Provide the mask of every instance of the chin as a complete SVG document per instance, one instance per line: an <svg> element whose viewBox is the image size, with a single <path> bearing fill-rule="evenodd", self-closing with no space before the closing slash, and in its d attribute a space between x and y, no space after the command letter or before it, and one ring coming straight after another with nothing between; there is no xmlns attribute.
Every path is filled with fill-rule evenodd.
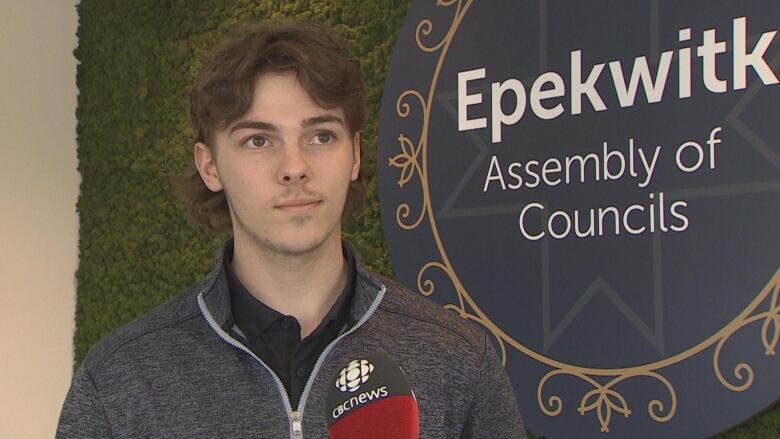
<svg viewBox="0 0 780 439"><path fill-rule="evenodd" d="M331 233L307 233L300 231L291 231L288 233L282 233L272 237L261 237L254 235L253 239L259 248L265 248L275 253L291 256L301 256L315 251L323 246L335 234Z"/></svg>
<svg viewBox="0 0 780 439"><path fill-rule="evenodd" d="M322 247L330 240L340 238L340 221L335 220L331 225L331 221L324 221L320 217L318 222L315 218L307 217L297 218L292 221L275 221L276 227L256 229L250 226L239 216L234 216L237 220L234 224L238 225L240 231L235 231L250 240L257 249L264 250L281 255L292 256L301 256L312 252Z"/></svg>
<svg viewBox="0 0 780 439"><path fill-rule="evenodd" d="M320 248L324 244L325 240L311 240L307 241L301 240L279 241L273 241L267 242L267 247L276 253L291 256L299 256L310 253Z"/></svg>

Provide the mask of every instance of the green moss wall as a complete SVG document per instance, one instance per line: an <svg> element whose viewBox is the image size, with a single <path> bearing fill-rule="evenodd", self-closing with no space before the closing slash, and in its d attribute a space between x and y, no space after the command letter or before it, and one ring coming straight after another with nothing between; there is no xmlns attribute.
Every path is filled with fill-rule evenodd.
<svg viewBox="0 0 780 439"><path fill-rule="evenodd" d="M80 91L77 113L78 157L82 183L78 207L80 223L80 264L77 274L77 296L75 350L76 364L80 363L89 348L111 330L131 320L198 280L210 267L211 259L225 236L214 236L187 223L184 205L173 196L169 178L189 170L193 135L188 122L186 96L202 63L222 36L232 29L263 18L304 17L327 23L350 41L353 55L360 60L368 91L368 124L363 133L364 173L369 179L369 196L364 208L345 225L345 234L356 245L366 265L385 275L392 274L379 220L375 174L375 147L380 97L394 42L409 0L131 0L82 0L77 8L80 15L77 84ZM726 438L780 437L780 417L775 413L761 417Z"/></svg>
<svg viewBox="0 0 780 439"><path fill-rule="evenodd" d="M80 221L80 264L77 274L77 327L74 347L78 364L91 346L113 328L129 321L198 280L210 267L211 259L225 236L216 236L192 226L186 219L185 206L173 196L169 178L189 170L193 134L188 122L186 96L202 63L225 33L237 27L269 17L301 16L330 24L350 41L352 53L360 60L367 84L369 121L363 134L365 173L370 183L370 198L361 211L344 228L368 265L379 272L391 274L380 226L374 170L376 120L382 88L397 30L405 15L406 1L313 1L141 0L127 1L83 0L78 8L80 17L78 57L78 144L79 169L83 178L78 206Z"/></svg>

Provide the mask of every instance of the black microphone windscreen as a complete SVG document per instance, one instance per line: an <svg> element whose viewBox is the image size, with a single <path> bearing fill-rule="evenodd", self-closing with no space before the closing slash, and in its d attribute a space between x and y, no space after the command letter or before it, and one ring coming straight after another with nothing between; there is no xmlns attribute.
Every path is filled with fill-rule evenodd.
<svg viewBox="0 0 780 439"><path fill-rule="evenodd" d="M341 369L331 382L326 401L328 429L329 436L334 439L417 439L419 435L419 413L416 399L407 379L401 368L385 352L377 351L368 355L352 360Z"/></svg>

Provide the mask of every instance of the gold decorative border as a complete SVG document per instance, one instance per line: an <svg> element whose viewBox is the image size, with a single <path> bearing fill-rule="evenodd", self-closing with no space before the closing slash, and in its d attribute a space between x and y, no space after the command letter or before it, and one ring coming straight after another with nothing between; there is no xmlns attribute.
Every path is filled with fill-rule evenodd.
<svg viewBox="0 0 780 439"><path fill-rule="evenodd" d="M581 397L577 411L582 415L595 411L602 431L608 433L613 411L628 418L632 413L626 398L615 388L622 382L636 378L646 378L660 383L667 393L667 405L660 399L653 399L647 403L648 416L656 422L665 422L674 417L677 409L677 395L674 385L659 371L697 355L715 345L712 361L714 373L723 386L734 392L741 392L750 388L754 381L754 372L749 364L742 362L733 367L733 383L721 372L720 355L723 347L735 333L754 323L762 322L761 337L767 356L773 356L780 337L780 267L753 301L728 324L704 341L676 355L656 362L625 368L598 368L584 367L557 361L527 347L499 328L479 307L462 283L452 267L441 239L431 204L428 182L428 131L433 97L444 60L459 26L474 0L436 0L438 7L456 7L453 19L445 36L437 43L430 45L424 41L433 31L433 23L429 18L418 22L415 35L418 48L428 54L440 52L427 95L413 88L400 94L396 103L396 111L399 117L406 118L412 114L412 106L409 101L416 102L422 109L422 127L416 144L410 135L401 132L398 138L401 152L389 159L389 165L400 169L399 188L404 186L418 176L423 195L419 213L414 216L409 202L400 203L396 211L396 223L404 230L417 229L427 217L441 258L424 264L418 272L417 285L421 295L430 296L435 292L435 282L425 275L431 269L435 268L444 272L453 284L457 293L458 303L444 306L455 311L462 317L480 323L494 336L500 349L502 361L506 365L507 345L533 359L550 367L550 371L541 379L537 387L537 401L542 412L549 416L557 416L563 411L563 400L558 394L544 398L544 387L551 378L563 375L577 378L593 388Z"/></svg>

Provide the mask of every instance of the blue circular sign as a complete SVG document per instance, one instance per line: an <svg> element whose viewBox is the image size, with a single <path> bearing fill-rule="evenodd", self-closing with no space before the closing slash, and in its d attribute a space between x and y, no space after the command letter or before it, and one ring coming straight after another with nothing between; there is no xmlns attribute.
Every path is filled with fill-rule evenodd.
<svg viewBox="0 0 780 439"><path fill-rule="evenodd" d="M529 429L550 437L701 437L718 433L765 409L780 396L780 361L774 356L780 334L780 153L778 123L780 95L780 4L771 1L717 2L604 1L596 9L591 2L420 0L413 2L399 36L383 96L378 153L379 187L384 230L398 279L484 328L493 338L509 372Z"/></svg>

